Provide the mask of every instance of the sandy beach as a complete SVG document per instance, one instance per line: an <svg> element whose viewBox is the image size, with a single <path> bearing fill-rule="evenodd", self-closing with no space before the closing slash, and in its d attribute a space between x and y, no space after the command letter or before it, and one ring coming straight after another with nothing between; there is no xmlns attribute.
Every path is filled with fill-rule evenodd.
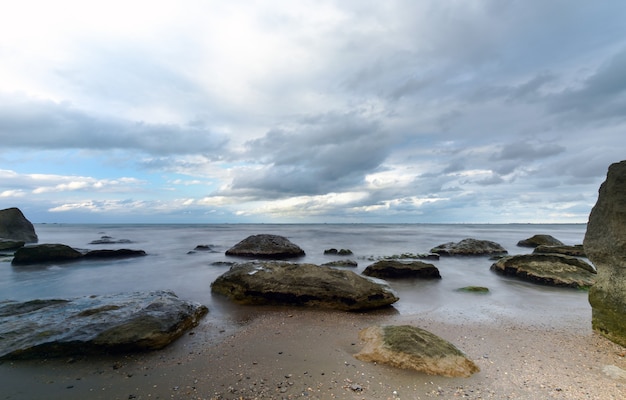
<svg viewBox="0 0 626 400"><path fill-rule="evenodd" d="M79 359L3 362L0 366L2 399L295 399L416 399L439 398L500 399L626 399L626 350L591 331L589 315L559 323L476 323L472 321L449 323L385 311L364 314L287 308L252 308L235 324L216 324L208 319L166 349L146 354ZM358 330L377 324L411 324L428 330L452 342L478 364L482 371L469 378L445 378L358 361L353 356L364 345L358 341Z"/></svg>

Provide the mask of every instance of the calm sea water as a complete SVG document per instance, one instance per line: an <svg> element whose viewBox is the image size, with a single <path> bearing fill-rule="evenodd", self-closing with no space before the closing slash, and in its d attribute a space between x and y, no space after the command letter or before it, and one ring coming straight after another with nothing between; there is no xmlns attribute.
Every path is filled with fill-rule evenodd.
<svg viewBox="0 0 626 400"><path fill-rule="evenodd" d="M39 298L64 298L86 295L162 289L173 290L179 297L207 305L210 309L209 320L225 320L242 309L221 298L211 295L210 284L230 267L211 265L217 261L242 261L224 254L226 250L250 235L265 233L285 236L305 250L306 256L294 261L319 264L338 259L322 253L329 248L348 248L355 254L349 258L359 262L355 272L360 272L377 258L402 253L425 253L438 244L470 238L497 241L512 254L530 253L531 249L515 246L518 241L536 234L549 234L569 245L582 244L586 228L584 224L539 225L535 224L488 225L386 224L287 224L161 225L135 225L39 224L35 226L40 243L62 243L80 249L111 249L128 248L145 250L149 256L122 260L86 261L58 265L14 267L6 257L0 265L0 300L27 300ZM443 275L440 281L407 280L389 282L401 299L394 306L398 313L459 322L498 323L507 319L539 324L549 320L552 327L556 320L566 324L571 320L579 320L581 314L591 315L586 293L578 290L540 286L495 274L488 269L492 263L487 257L447 257L433 262ZM462 293L454 290L469 285L487 286L491 292L487 295ZM105 235L115 240L130 240L129 244L94 245L89 243ZM197 245L209 245L215 252L200 251L192 252Z"/></svg>

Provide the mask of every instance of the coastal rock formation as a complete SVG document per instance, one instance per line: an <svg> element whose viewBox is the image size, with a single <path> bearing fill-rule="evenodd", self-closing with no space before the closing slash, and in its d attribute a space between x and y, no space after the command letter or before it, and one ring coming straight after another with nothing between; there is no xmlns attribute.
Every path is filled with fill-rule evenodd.
<svg viewBox="0 0 626 400"><path fill-rule="evenodd" d="M101 236L101 238L90 242L88 243L93 245L96 244L128 244L132 243L132 241L128 239L115 239L109 236L105 235L106 236Z"/></svg>
<svg viewBox="0 0 626 400"><path fill-rule="evenodd" d="M338 250L335 248L329 248L331 249L326 249L323 254L326 255L331 255L348 256L353 254L353 252L349 249L342 249Z"/></svg>
<svg viewBox="0 0 626 400"><path fill-rule="evenodd" d="M282 259L300 257L306 254L300 247L293 243L283 236L266 234L251 235L226 251L226 256L237 256L276 259Z"/></svg>
<svg viewBox="0 0 626 400"><path fill-rule="evenodd" d="M83 255L80 251L76 250L69 246L62 244L39 244L20 248L16 251L12 263L14 265L25 265L52 262L62 262L75 260L82 257Z"/></svg>
<svg viewBox="0 0 626 400"><path fill-rule="evenodd" d="M491 270L506 275L514 276L527 281L535 283L556 286L578 288L588 288L594 284L596 280L596 271L590 264L578 258L557 254L525 254L506 257L498 260L491 266Z"/></svg>
<svg viewBox="0 0 626 400"><path fill-rule="evenodd" d="M370 265L363 271L364 275L383 279L392 278L412 278L435 279L440 279L441 276L437 267L432 264L419 261L404 262L395 260L382 260Z"/></svg>
<svg viewBox="0 0 626 400"><path fill-rule="evenodd" d="M0 305L0 359L44 358L74 355L101 354L161 349L179 337L187 330L196 325L202 316L208 312L207 307L180 300L173 292L163 291L155 291L103 296L89 296L71 299L34 300L25 302L3 301Z"/></svg>
<svg viewBox="0 0 626 400"><path fill-rule="evenodd" d="M626 160L610 165L605 182L600 186L598 199L590 214L586 232L583 244L586 255L596 267L598 272L597 282L591 289L589 293L589 299L592 309L592 328L604 335L609 339L621 345L626 347Z"/></svg>
<svg viewBox="0 0 626 400"><path fill-rule="evenodd" d="M468 377L479 371L479 367L472 361L467 358L464 353L447 341L423 329L407 325L399 326L373 326L360 331L359 338L366 343L364 348L358 353L354 357L362 361L386 364L397 368L410 369L432 375L441 375L449 377Z"/></svg>
<svg viewBox="0 0 626 400"><path fill-rule="evenodd" d="M486 240L479 240L471 238L461 240L459 243L450 242L442 244L430 250L430 252L445 256L464 255L478 256L481 255L498 255L507 254L507 250L505 249L499 244L495 242Z"/></svg>
<svg viewBox="0 0 626 400"><path fill-rule="evenodd" d="M321 264L323 265L321 266L338 267L350 267L354 268L358 267L358 263L356 261L348 259L345 259L341 260L337 260Z"/></svg>
<svg viewBox="0 0 626 400"><path fill-rule="evenodd" d="M559 254L577 257L586 257L583 245L576 245L572 246L564 245L538 245L533 251L533 253L544 253Z"/></svg>
<svg viewBox="0 0 626 400"><path fill-rule="evenodd" d="M120 258L137 257L146 255L145 251L141 250L120 249L116 250L94 250L83 253L69 246L62 244L39 244L19 248L15 253L12 261L12 265L25 265L61 262L77 261L83 259Z"/></svg>
<svg viewBox="0 0 626 400"><path fill-rule="evenodd" d="M523 240L518 241L517 246L524 247L536 247L541 245L548 246L561 246L565 244L550 235L544 234L538 234Z"/></svg>
<svg viewBox="0 0 626 400"><path fill-rule="evenodd" d="M22 241L29 243L36 243L38 240L33 224L28 220L18 208L10 208L6 209L0 210L0 238Z"/></svg>
<svg viewBox="0 0 626 400"><path fill-rule="evenodd" d="M211 286L213 292L224 295L239 304L264 304L310 306L351 311L374 309L390 305L398 300L389 287L347 270L341 270L310 264L298 264L274 261L260 262L254 261L236 265L216 279Z"/></svg>
<svg viewBox="0 0 626 400"><path fill-rule="evenodd" d="M7 239L0 238L0 251L7 250L14 250L24 246L25 242L23 241Z"/></svg>

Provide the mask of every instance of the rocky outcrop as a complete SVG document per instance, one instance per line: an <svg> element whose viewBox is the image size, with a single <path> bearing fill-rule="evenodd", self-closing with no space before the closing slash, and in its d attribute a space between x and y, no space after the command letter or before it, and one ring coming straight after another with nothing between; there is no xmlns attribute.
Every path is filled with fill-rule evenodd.
<svg viewBox="0 0 626 400"><path fill-rule="evenodd" d="M323 254L326 255L331 255L346 256L353 255L353 252L349 249L341 249L337 250L336 248L329 248L331 249L326 249Z"/></svg>
<svg viewBox="0 0 626 400"><path fill-rule="evenodd" d="M39 244L19 248L15 253L12 262L13 265L25 265L77 261L83 259L124 258L144 256L146 255L145 251L141 250L122 249L114 250L94 250L84 253L64 244Z"/></svg>
<svg viewBox="0 0 626 400"><path fill-rule="evenodd" d="M540 253L559 254L572 256L577 257L586 257L583 245L573 245L575 246L561 245L557 246L539 245L533 251L533 253Z"/></svg>
<svg viewBox="0 0 626 400"><path fill-rule="evenodd" d="M76 250L69 246L62 244L39 244L20 248L16 251L12 263L14 265L25 265L52 262L61 262L72 261L80 258L84 255L80 251Z"/></svg>
<svg viewBox="0 0 626 400"><path fill-rule="evenodd" d="M462 240L458 243L450 242L442 244L430 250L431 253L435 253L443 256L466 255L472 256L489 255L498 255L507 254L507 250L497 243L492 241L468 238Z"/></svg>
<svg viewBox="0 0 626 400"><path fill-rule="evenodd" d="M255 261L236 265L216 279L211 286L213 292L224 295L239 304L265 304L306 306L353 311L373 309L387 306L399 300L388 286L374 281L347 270L342 270L310 264L298 264L275 261L259 262Z"/></svg>
<svg viewBox="0 0 626 400"><path fill-rule="evenodd" d="M165 291L156 291L102 296L91 296L69 299L35 300L25 302L3 301L0 305L0 359L38 358L140 351L161 349L179 337L186 331L197 324L208 311L206 307L181 300L174 293Z"/></svg>
<svg viewBox="0 0 626 400"><path fill-rule="evenodd" d="M342 260L338 260L332 261L325 263L322 264L322 266L337 267L349 267L354 268L358 267L358 262L353 260L348 259L344 259Z"/></svg>
<svg viewBox="0 0 626 400"><path fill-rule="evenodd" d="M589 299L592 309L592 325L594 329L616 343L626 346L626 160L610 165L605 182L600 186L598 199L590 214L586 232L583 244L586 255L596 267L598 272L597 281L589 293Z"/></svg>
<svg viewBox="0 0 626 400"><path fill-rule="evenodd" d="M358 353L354 357L362 361L386 364L398 368L414 370L432 375L441 375L449 377L468 377L479 371L479 367L472 361L466 357L464 353L447 341L425 330L412 326L403 325L399 326L373 326L360 331L359 338L366 343L364 348Z"/></svg>
<svg viewBox="0 0 626 400"><path fill-rule="evenodd" d="M411 278L434 279L440 279L441 276L437 267L432 264L419 261L412 261L406 262L394 260L382 260L370 265L363 271L364 275L383 279L394 278Z"/></svg>
<svg viewBox="0 0 626 400"><path fill-rule="evenodd" d="M115 239L109 236L105 235L98 239L90 242L88 243L94 245L99 244L128 244L132 243L132 241L128 239Z"/></svg>
<svg viewBox="0 0 626 400"><path fill-rule="evenodd" d="M28 220L18 208L10 208L6 209L0 210L0 238L22 241L29 243L36 243L38 240L33 224Z"/></svg>
<svg viewBox="0 0 626 400"><path fill-rule="evenodd" d="M305 252L298 246L282 236L266 234L250 236L226 251L226 256L235 256L250 257L270 259L284 259L304 256Z"/></svg>
<svg viewBox="0 0 626 400"><path fill-rule="evenodd" d="M25 242L16 240L4 239L0 238L0 251L9 250L15 250L25 245Z"/></svg>
<svg viewBox="0 0 626 400"><path fill-rule="evenodd" d="M578 288L589 288L596 282L596 272L592 266L583 260L573 257L556 254L525 254L505 257L492 264L491 269L496 272L517 277L521 279L535 283L554 286Z"/></svg>
<svg viewBox="0 0 626 400"><path fill-rule="evenodd" d="M523 240L518 241L517 246L524 247L536 247L541 245L548 246L562 246L565 244L550 235L544 234L538 234Z"/></svg>

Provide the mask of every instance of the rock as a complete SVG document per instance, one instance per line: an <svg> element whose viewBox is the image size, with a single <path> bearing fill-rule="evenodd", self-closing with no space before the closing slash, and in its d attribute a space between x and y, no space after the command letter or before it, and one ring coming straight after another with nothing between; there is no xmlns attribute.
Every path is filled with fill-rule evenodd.
<svg viewBox="0 0 626 400"><path fill-rule="evenodd" d="M598 273L596 284L592 287L589 293L589 299L592 309L592 328L612 341L626 347L626 160L610 165L605 182L600 186L598 199L590 214L586 232L583 244L585 252L590 261L596 266Z"/></svg>
<svg viewBox="0 0 626 400"><path fill-rule="evenodd" d="M112 258L125 258L146 256L146 252L142 250L122 249L115 250L91 250L84 254L83 258L89 259L93 259Z"/></svg>
<svg viewBox="0 0 626 400"><path fill-rule="evenodd" d="M589 288L596 282L596 272L592 266L583 260L573 257L557 254L525 254L505 257L492 264L491 269L496 272L517 277L530 282L547 285L556 286L578 288Z"/></svg>
<svg viewBox="0 0 626 400"><path fill-rule="evenodd" d="M524 247L536 247L541 245L548 246L562 246L565 244L550 235L544 234L538 234L526 239L520 240L517 244L517 246Z"/></svg>
<svg viewBox="0 0 626 400"><path fill-rule="evenodd" d="M29 243L36 243L38 239L33 225L30 221L26 219L22 212L17 208L10 208L6 209L0 210L0 238L22 241Z"/></svg>
<svg viewBox="0 0 626 400"><path fill-rule="evenodd" d="M322 264L322 266L337 267L350 267L354 268L358 267L358 263L357 262L353 260L346 259L344 260L338 260L325 263Z"/></svg>
<svg viewBox="0 0 626 400"><path fill-rule="evenodd" d="M533 253L549 253L566 255L578 257L586 257L583 245L573 245L575 246L561 245L550 246L546 245L538 245L533 251Z"/></svg>
<svg viewBox="0 0 626 400"><path fill-rule="evenodd" d="M0 303L0 359L48 358L75 355L119 353L161 349L179 337L187 330L196 325L201 317L209 311L206 307L181 300L172 292L164 291L156 291L102 296L89 296L71 299L35 300L24 302L4 301Z"/></svg>
<svg viewBox="0 0 626 400"><path fill-rule="evenodd" d="M324 255L333 255L346 256L353 255L353 253L351 250L347 249L342 249L338 250L334 248L330 248L332 249L328 249L324 250Z"/></svg>
<svg viewBox="0 0 626 400"><path fill-rule="evenodd" d="M500 244L491 241L468 238L457 243L451 242L442 244L430 250L431 253L436 253L440 255L452 256L455 255L469 255L473 256L478 255L490 255L507 254L507 250L503 248Z"/></svg>
<svg viewBox="0 0 626 400"><path fill-rule="evenodd" d="M4 239L0 238L0 251L9 250L14 250L24 246L26 242L16 240Z"/></svg>
<svg viewBox="0 0 626 400"><path fill-rule="evenodd" d="M389 256L385 256L381 259L390 260L415 259L420 259L439 260L440 258L439 254L431 253L420 253L416 254L412 253L404 253L400 254L396 254Z"/></svg>
<svg viewBox="0 0 626 400"><path fill-rule="evenodd" d="M438 269L432 264L419 261L404 262L395 260L381 260L367 267L363 272L364 275L370 276L383 279L394 278L412 278L435 279L440 279L441 277Z"/></svg>
<svg viewBox="0 0 626 400"><path fill-rule="evenodd" d="M251 235L226 251L225 255L232 256L255 257L260 258L281 259L305 256L305 252L301 248L282 236L266 234Z"/></svg>
<svg viewBox="0 0 626 400"><path fill-rule="evenodd" d="M128 239L116 239L116 240L109 236L101 236L101 238L100 239L89 242L89 244L128 244L132 243L132 241Z"/></svg>
<svg viewBox="0 0 626 400"><path fill-rule="evenodd" d="M489 293L489 289L487 287L477 286L468 286L457 289L457 291L464 292L472 293L485 294Z"/></svg>
<svg viewBox="0 0 626 400"><path fill-rule="evenodd" d="M84 256L81 252L63 244L40 244L36 245L26 246L16 250L12 263L14 265L25 265L52 262L62 262L75 260Z"/></svg>
<svg viewBox="0 0 626 400"><path fill-rule="evenodd" d="M260 262L254 261L232 266L230 270L218 277L211 285L212 292L224 295L239 304L267 304L305 306L353 311L373 309L387 306L399 300L388 286L359 275L354 272L309 264L299 264L274 261Z"/></svg>
<svg viewBox="0 0 626 400"><path fill-rule="evenodd" d="M441 375L449 377L468 377L479 371L479 367L472 361L467 358L464 353L447 341L425 330L412 326L403 325L399 326L372 326L360 331L359 338L365 342L365 347L358 353L354 357L362 361L386 364L398 368L414 370L432 375Z"/></svg>

